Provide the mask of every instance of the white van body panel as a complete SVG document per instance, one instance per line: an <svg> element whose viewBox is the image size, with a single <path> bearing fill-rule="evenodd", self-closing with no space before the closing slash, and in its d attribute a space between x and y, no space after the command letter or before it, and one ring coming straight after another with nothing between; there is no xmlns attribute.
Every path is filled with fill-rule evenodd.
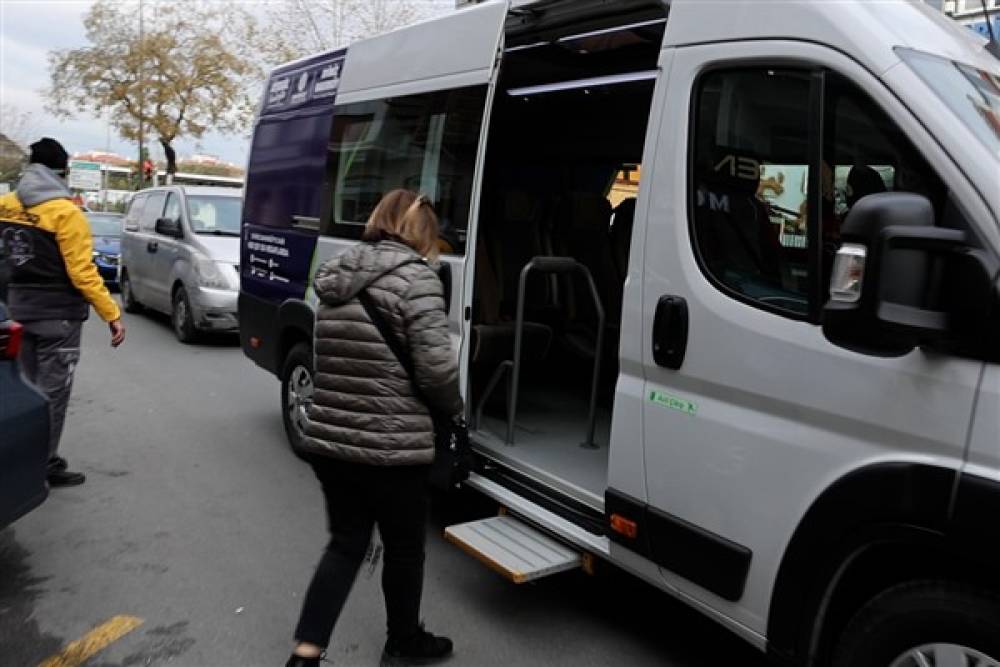
<svg viewBox="0 0 1000 667"><path fill-rule="evenodd" d="M975 414L975 419L971 435L966 472L977 476L1000 481L1000 364L990 364L985 367Z"/></svg>
<svg viewBox="0 0 1000 667"><path fill-rule="evenodd" d="M679 48L675 56L657 153L645 235L643 351L647 375L646 395L659 390L697 404L695 416L644 402L646 468L649 505L753 550L751 568L742 600L731 603L665 570L664 579L689 596L724 612L736 622L763 635L777 571L793 532L814 500L839 477L870 464L892 461L915 461L957 470L961 465L982 363L918 351L894 360L856 354L828 343L819 326L772 314L733 299L710 283L695 259L689 228L689 174L675 165L688 164L691 103L696 78L710 65L758 61L827 66L845 75L880 104L910 137L925 132L869 72L837 51L805 42L755 41ZM651 361L653 318L660 295L678 295L688 300L690 323L687 354L680 372L660 368Z"/></svg>
<svg viewBox="0 0 1000 667"><path fill-rule="evenodd" d="M337 105L378 98L447 89L487 83L492 75L507 10L507 2L499 0L467 8L447 17L419 23L379 36L354 43L348 48L343 74L337 96Z"/></svg>
<svg viewBox="0 0 1000 667"><path fill-rule="evenodd" d="M616 387L610 437L611 446L608 458L608 486L644 502L647 498L643 437L642 414L645 392L643 360L643 267L644 243L630 243L628 269L624 288L619 349L619 373ZM656 181L655 158L662 124L650 121L646 131L643 165L648 165L641 179L634 220L633 237L643 228L652 184ZM673 58L673 50L663 50L658 61L659 72L649 116L654 119L661 117L667 101L668 76Z"/></svg>

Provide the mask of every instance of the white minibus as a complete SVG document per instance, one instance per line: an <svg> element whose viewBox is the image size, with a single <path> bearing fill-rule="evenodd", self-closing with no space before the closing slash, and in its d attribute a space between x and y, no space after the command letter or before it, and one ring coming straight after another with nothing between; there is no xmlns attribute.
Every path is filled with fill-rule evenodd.
<svg viewBox="0 0 1000 667"><path fill-rule="evenodd" d="M501 515L447 529L446 536L516 582L602 561L624 568L713 618L783 663L839 666L1000 665L1000 102L1000 62L985 40L917 1L757 2L746 0L496 0L276 68L266 83L249 157L242 225L240 331L245 354L281 380L281 408L292 447L300 440L312 393L313 273L324 261L355 243L380 195L402 186L428 195L441 218L451 329L460 365L477 466L465 486L495 500Z"/></svg>

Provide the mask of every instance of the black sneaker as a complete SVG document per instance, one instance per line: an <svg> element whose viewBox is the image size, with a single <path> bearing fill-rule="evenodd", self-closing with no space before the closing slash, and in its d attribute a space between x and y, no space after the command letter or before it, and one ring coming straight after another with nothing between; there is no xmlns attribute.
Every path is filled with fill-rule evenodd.
<svg viewBox="0 0 1000 667"><path fill-rule="evenodd" d="M308 658L296 655L293 654L286 663L285 667L320 667L320 662L325 660L325 653L320 656Z"/></svg>
<svg viewBox="0 0 1000 667"><path fill-rule="evenodd" d="M382 655L381 666L386 667L392 667L406 665L427 665L442 661L450 656L453 650L453 643L449 638L436 636L424 630L422 625L415 634L400 640L390 638L386 644Z"/></svg>
<svg viewBox="0 0 1000 667"><path fill-rule="evenodd" d="M47 466L47 470L49 473L56 472L61 472L67 470L68 465L67 460L59 456L53 456L48 461Z"/></svg>
<svg viewBox="0 0 1000 667"><path fill-rule="evenodd" d="M86 479L85 475L81 473L64 470L48 471L47 478L48 482L51 487L63 487L80 485L84 483Z"/></svg>

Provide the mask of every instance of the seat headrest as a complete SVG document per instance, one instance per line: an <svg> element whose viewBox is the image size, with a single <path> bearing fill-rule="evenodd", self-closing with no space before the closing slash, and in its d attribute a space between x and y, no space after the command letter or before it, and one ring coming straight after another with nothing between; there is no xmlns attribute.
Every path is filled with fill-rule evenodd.
<svg viewBox="0 0 1000 667"><path fill-rule="evenodd" d="M886 192L885 182L876 170L866 165L859 164L852 167L847 177L847 204L851 207L864 196Z"/></svg>
<svg viewBox="0 0 1000 667"><path fill-rule="evenodd" d="M606 197L596 193L586 192L574 192L569 195L568 204L569 223L572 229L581 229L585 231L606 231L610 220L611 212L611 206Z"/></svg>
<svg viewBox="0 0 1000 667"><path fill-rule="evenodd" d="M521 190L511 190L505 193L504 202L504 219L506 224L527 224L538 221L541 202L537 196Z"/></svg>
<svg viewBox="0 0 1000 667"><path fill-rule="evenodd" d="M614 209L613 214L614 216L613 225L618 225L620 222L626 224L631 224L634 217L637 201L637 197L629 197L622 200Z"/></svg>

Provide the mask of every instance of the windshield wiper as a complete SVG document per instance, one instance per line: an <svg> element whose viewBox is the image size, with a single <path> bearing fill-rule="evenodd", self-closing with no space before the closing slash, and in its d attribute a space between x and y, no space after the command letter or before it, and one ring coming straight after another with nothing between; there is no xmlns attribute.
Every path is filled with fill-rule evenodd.
<svg viewBox="0 0 1000 667"><path fill-rule="evenodd" d="M196 230L195 233L198 234L209 234L219 236L233 236L237 237L240 236L240 232L236 231L225 230L219 229L214 229L212 230Z"/></svg>

